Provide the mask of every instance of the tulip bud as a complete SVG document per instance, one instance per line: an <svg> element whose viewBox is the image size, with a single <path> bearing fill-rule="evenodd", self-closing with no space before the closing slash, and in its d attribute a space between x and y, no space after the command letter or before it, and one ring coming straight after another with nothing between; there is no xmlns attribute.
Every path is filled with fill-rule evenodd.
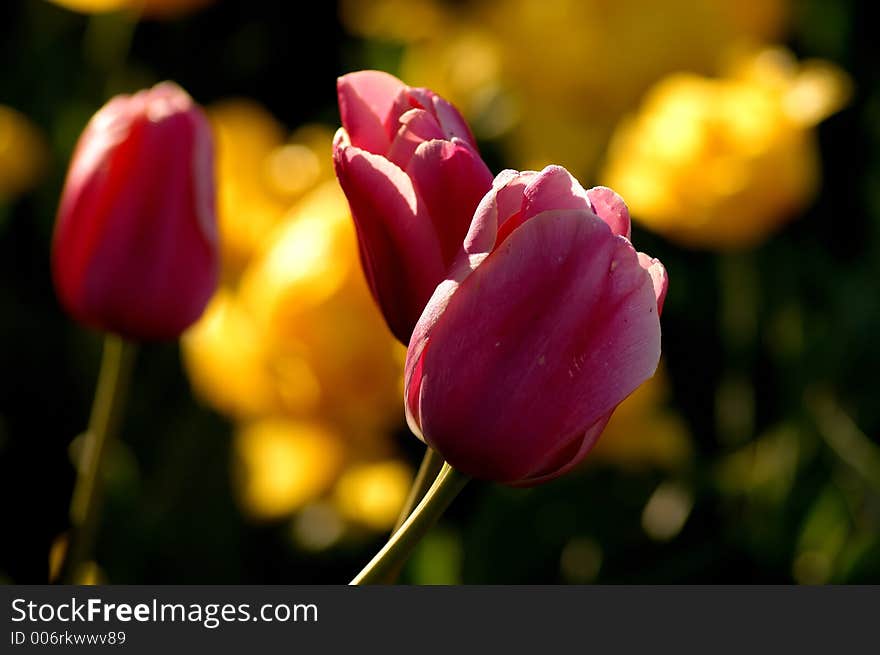
<svg viewBox="0 0 880 655"><path fill-rule="evenodd" d="M81 136L72 159L60 204L54 236L52 259L55 288L63 305L76 321L133 339L174 339L200 316L216 287L219 263L215 207L213 141L205 114L182 89L171 83L164 83L131 96L116 96L94 115Z"/></svg>
<svg viewBox="0 0 880 655"><path fill-rule="evenodd" d="M636 252L628 239L630 224L627 207L617 194L602 186L585 191L564 168L552 166L539 173L507 171L500 174L478 208L459 257L446 280L435 291L413 333L406 359L405 398L408 421L413 431L464 474L517 486L534 485L565 473L583 459L598 438L615 407L655 372L660 354L660 311L668 282L661 262Z"/></svg>
<svg viewBox="0 0 880 655"><path fill-rule="evenodd" d="M464 119L452 105L429 90L408 87L393 76L378 71L361 71L338 78L338 97L343 126L334 138L334 161L337 177L348 199L358 235L361 262L372 293L394 335L406 345L423 308L460 249L477 204L491 186L493 176L478 154L476 143Z"/></svg>

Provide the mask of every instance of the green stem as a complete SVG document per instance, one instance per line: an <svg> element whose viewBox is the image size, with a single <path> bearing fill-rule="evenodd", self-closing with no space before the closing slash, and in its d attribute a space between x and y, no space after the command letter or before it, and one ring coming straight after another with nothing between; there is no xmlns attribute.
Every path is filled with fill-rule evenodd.
<svg viewBox="0 0 880 655"><path fill-rule="evenodd" d="M443 458L431 447L427 447L419 469L415 477L407 498L403 506L396 522L391 532L392 536L400 528L431 487L439 474L444 462ZM397 566L391 568L381 583L386 584L394 584L397 580L405 562L401 561Z"/></svg>
<svg viewBox="0 0 880 655"><path fill-rule="evenodd" d="M876 491L880 491L880 449L843 409L832 392L826 389L812 389L805 395L805 405L812 414L820 435L837 457L858 474Z"/></svg>
<svg viewBox="0 0 880 655"><path fill-rule="evenodd" d="M443 459L432 447L427 447L419 469L415 477L407 498L403 506L396 522L391 532L392 535L400 528L430 488L440 472L443 464Z"/></svg>
<svg viewBox="0 0 880 655"><path fill-rule="evenodd" d="M391 572L398 570L420 540L434 524L465 485L469 478L459 473L444 462L439 474L431 487L413 512L379 552L352 581L352 585L376 584L386 580Z"/></svg>
<svg viewBox="0 0 880 655"><path fill-rule="evenodd" d="M63 583L74 584L82 564L91 558L98 525L103 469L109 445L115 437L120 421L135 352L135 347L117 336L108 334L105 338L101 366L88 429L85 434L77 468L77 476L70 508L70 518L71 526L68 543L58 577Z"/></svg>

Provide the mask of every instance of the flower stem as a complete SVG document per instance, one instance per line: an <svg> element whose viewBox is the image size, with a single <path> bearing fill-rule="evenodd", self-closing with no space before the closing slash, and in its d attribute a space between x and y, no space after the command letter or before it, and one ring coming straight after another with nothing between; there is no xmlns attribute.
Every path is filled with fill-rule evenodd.
<svg viewBox="0 0 880 655"><path fill-rule="evenodd" d="M430 488L440 472L443 464L443 459L435 450L428 446L418 471L415 477L407 498L403 506L396 522L391 532L392 535L400 528Z"/></svg>
<svg viewBox="0 0 880 655"><path fill-rule="evenodd" d="M412 513L371 561L352 581L352 585L376 584L386 580L390 572L398 570L406 560L415 546L434 524L465 485L469 478L458 472L445 463L433 484Z"/></svg>
<svg viewBox="0 0 880 655"><path fill-rule="evenodd" d="M135 353L135 347L118 336L108 334L105 338L101 366L88 429L84 436L84 441L77 468L77 476L70 508L70 536L58 577L63 583L72 584L76 583L78 570L92 555L98 525L103 469L109 445L115 437L119 425Z"/></svg>
<svg viewBox="0 0 880 655"><path fill-rule="evenodd" d="M392 536L400 528L433 484L440 472L444 462L443 458L434 450L428 446L418 471L396 522L391 532ZM405 563L401 561L395 566L390 568L382 580L377 580L376 583L387 584L394 584L397 580Z"/></svg>

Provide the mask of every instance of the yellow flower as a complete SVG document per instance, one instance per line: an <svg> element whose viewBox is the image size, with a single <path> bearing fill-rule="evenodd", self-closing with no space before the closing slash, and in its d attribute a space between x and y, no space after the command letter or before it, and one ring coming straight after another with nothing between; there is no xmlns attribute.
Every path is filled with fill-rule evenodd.
<svg viewBox="0 0 880 655"><path fill-rule="evenodd" d="M361 464L350 467L342 476L336 486L334 497L336 507L340 515L350 521L364 525L378 531L390 529L394 524L405 501L410 487L412 476L408 466L396 460L389 460L373 463Z"/></svg>
<svg viewBox="0 0 880 655"><path fill-rule="evenodd" d="M358 262L357 240L344 196L334 181L319 187L298 203L242 277L239 295L257 323L272 366L276 371L290 362L306 367L314 376L320 391L316 411L344 426L350 437L364 436L357 440L371 453L377 445L373 436L400 421L399 385L401 366L395 355L395 344L371 298ZM277 373L276 384L283 399L289 384L298 385L299 375L286 376ZM383 454L388 448L377 447L374 454Z"/></svg>
<svg viewBox="0 0 880 655"><path fill-rule="evenodd" d="M389 450L385 440L374 437L400 420L400 393L401 363L395 352L396 347L371 298L359 268L356 238L344 197L336 184L328 182L314 190L289 212L245 270L238 286L221 288L201 319L183 337L183 356L195 392L213 407L238 420L272 413L297 418L319 417L336 422L365 453L384 455Z"/></svg>
<svg viewBox="0 0 880 655"><path fill-rule="evenodd" d="M190 381L196 394L226 416L241 420L276 412L280 404L265 346L253 318L241 304L236 294L222 287L213 298L200 320L185 333L182 342L182 354ZM304 372L298 377L302 390L299 401L300 406L309 408L315 405L316 385Z"/></svg>
<svg viewBox="0 0 880 655"><path fill-rule="evenodd" d="M592 173L615 122L622 113L631 109L648 87L661 76L677 70L715 72L724 48L743 39L767 40L781 36L788 14L788 0L768 0L758 3L727 0L694 3L689 0L616 0L491 0L449 3L427 0L348 0L342 4L341 19L355 33L405 43L400 73L409 84L429 86L460 106L481 138L504 137L508 162L516 168L539 168L548 163L560 163L584 176Z"/></svg>
<svg viewBox="0 0 880 655"><path fill-rule="evenodd" d="M8 106L0 105L0 200L28 191L38 182L46 167L48 158L48 148L42 133L26 116Z"/></svg>
<svg viewBox="0 0 880 655"><path fill-rule="evenodd" d="M183 359L195 392L203 401L232 419L238 427L235 443L235 482L244 512L257 519L281 518L298 512L293 531L312 548L325 547L336 539L340 523L356 520L365 527L386 529L395 519L412 475L404 464L392 459L396 450L390 433L401 423L402 348L390 335L363 279L354 227L344 196L332 176L330 157L332 134L327 128L312 126L299 129L286 141L284 130L262 107L244 100L217 105L209 111L218 135L221 221L225 280L200 321L185 334L182 343ZM323 518L331 521L333 530L312 530Z"/></svg>
<svg viewBox="0 0 880 655"><path fill-rule="evenodd" d="M266 163L272 152L284 142L285 130L262 106L250 100L230 100L213 106L208 109L216 140L219 226L224 267L229 274L236 275L241 271L267 234L280 220L289 206L288 202L273 193L266 171Z"/></svg>
<svg viewBox="0 0 880 655"><path fill-rule="evenodd" d="M234 444L234 474L240 503L248 514L259 519L273 519L282 518L324 495L331 487L343 466L345 458L345 450L340 437L334 430L317 422L268 418L244 425L236 432Z"/></svg>
<svg viewBox="0 0 880 655"><path fill-rule="evenodd" d="M304 311L319 304L338 292L352 273L359 274L355 237L346 201L336 182L332 181L322 185L289 212L282 223L267 242L267 247L244 273L241 285L241 293L250 303L253 312L268 329L280 330Z"/></svg>
<svg viewBox="0 0 880 655"><path fill-rule="evenodd" d="M165 18L175 17L202 7L214 1L212 0L49 0L50 2L68 9L84 13L102 13L123 10L132 10L138 12L146 17Z"/></svg>
<svg viewBox="0 0 880 655"><path fill-rule="evenodd" d="M665 78L649 91L638 113L620 123L611 143L602 181L625 197L634 218L648 228L688 246L721 249L754 246L808 204L816 191L819 175L818 152L812 127L845 104L850 84L845 74L830 64L813 61L799 66L787 52L772 48L737 60L724 78L708 78L682 72Z"/></svg>
<svg viewBox="0 0 880 655"><path fill-rule="evenodd" d="M327 127L305 126L288 137L287 130L262 106L251 100L226 100L209 108L208 113L214 128L217 148L218 208L224 266L227 276L236 277L260 248L271 231L282 221L293 202L320 182L332 176L329 153L331 134Z"/></svg>
<svg viewBox="0 0 880 655"><path fill-rule="evenodd" d="M653 377L644 383L616 409L604 432L589 456L587 461L612 463L627 469L640 469L648 467L675 470L687 465L692 458L692 446L689 432L681 417L664 405L668 395L668 384L662 367Z"/></svg>

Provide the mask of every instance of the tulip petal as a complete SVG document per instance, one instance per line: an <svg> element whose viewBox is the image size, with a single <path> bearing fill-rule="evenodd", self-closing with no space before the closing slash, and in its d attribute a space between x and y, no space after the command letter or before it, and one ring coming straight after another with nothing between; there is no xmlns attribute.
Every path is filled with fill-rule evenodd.
<svg viewBox="0 0 880 655"><path fill-rule="evenodd" d="M429 218L425 214L424 205L407 174L386 159L352 146L345 146L343 141L334 151L334 163L338 179L347 197L357 231L362 264L371 290L390 328L396 337L404 343L408 342L412 329L439 280L443 279L446 268Z"/></svg>
<svg viewBox="0 0 880 655"><path fill-rule="evenodd" d="M407 87L402 82L390 74L379 71L366 70L345 75L337 79L337 93L342 123L349 135L353 145L375 154L384 154L391 143L391 134L386 129L386 120L399 93Z"/></svg>
<svg viewBox="0 0 880 655"><path fill-rule="evenodd" d="M431 92L426 89L405 86L399 90L393 100L390 111L385 117L384 122L385 129L388 134L392 135L396 134L400 126L402 116L413 109L418 109L426 111L436 119L432 110L430 98Z"/></svg>
<svg viewBox="0 0 880 655"><path fill-rule="evenodd" d="M545 211L562 209L593 210L586 192L576 179L563 167L555 165L545 167L540 173L531 177L521 193L520 201L521 207L520 211L500 220L496 246L504 241L512 231L534 216ZM509 187L498 195L514 190Z"/></svg>
<svg viewBox="0 0 880 655"><path fill-rule="evenodd" d="M533 178L523 192L522 211L522 221L528 220L539 213L549 210L572 209L585 209L593 211L586 191L574 177L564 168L560 166L552 165L545 168Z"/></svg>
<svg viewBox="0 0 880 655"><path fill-rule="evenodd" d="M444 138L443 132L435 117L430 113L422 109L411 109L400 117L400 126L388 151L387 158L402 169L406 169L417 147L425 141Z"/></svg>
<svg viewBox="0 0 880 655"><path fill-rule="evenodd" d="M385 121L386 132L393 135L396 131L402 115L414 108L426 110L434 117L441 129L441 136L435 137L449 140L460 139L476 150L477 146L475 139L467 123L458 110L450 103L429 89L421 88L406 87L403 91L399 92Z"/></svg>
<svg viewBox="0 0 880 655"><path fill-rule="evenodd" d="M651 276L657 301L658 310L658 314L662 313L663 306L668 288L668 276L665 268L659 260L639 251L638 255L640 264Z"/></svg>
<svg viewBox="0 0 880 655"><path fill-rule="evenodd" d="M217 284L218 262L212 137L206 116L185 91L173 83L165 82L131 96L116 96L95 115L80 137L65 184L53 244L53 276L60 300L74 317L86 324L133 339L146 340L175 338L199 317Z"/></svg>
<svg viewBox="0 0 880 655"><path fill-rule="evenodd" d="M108 197L113 205L106 208L108 217L91 258L83 283L84 304L88 314L101 317L118 332L143 339L166 339L176 337L201 314L216 286L218 272L215 244L200 215L207 201L198 195L207 191L213 196L213 185L210 181L194 182L192 177L204 155L196 150L206 145L194 127L191 116L178 112L153 117L147 130L141 121L117 156L132 160L125 176L117 179L118 185ZM208 123L199 123L206 131ZM212 189L201 188L206 182Z"/></svg>
<svg viewBox="0 0 880 655"><path fill-rule="evenodd" d="M430 140L418 146L406 171L422 199L430 210L430 216L445 263L447 267L459 253L479 202L492 185L492 173L476 152L464 144L440 140Z"/></svg>
<svg viewBox="0 0 880 655"><path fill-rule="evenodd" d="M456 108L450 103L438 95L434 94L432 99L433 109L447 139L458 138L468 143L472 148L477 149L476 141L472 133L468 124Z"/></svg>
<svg viewBox="0 0 880 655"><path fill-rule="evenodd" d="M597 185L586 192L593 208L594 213L609 225L613 233L620 235L628 239L631 239L631 223L628 209L622 197L610 188Z"/></svg>
<svg viewBox="0 0 880 655"><path fill-rule="evenodd" d="M483 257L491 252L498 240L499 227L512 217L520 212L522 204L522 193L528 183L538 173L527 171L522 173L511 169L507 169L496 175L491 188L482 199L478 205L463 245L464 251L462 259L453 266L457 270L471 270Z"/></svg>
<svg viewBox="0 0 880 655"><path fill-rule="evenodd" d="M586 430L584 434L577 436L569 446L558 453L556 462L544 472L533 475L512 485L518 487L528 487L538 485L568 473L584 460L598 440L610 419L612 414L602 417Z"/></svg>
<svg viewBox="0 0 880 655"><path fill-rule="evenodd" d="M131 155L130 146L126 141L134 130L137 119L136 111L128 96L118 96L105 105L91 120L79 140L70 167L62 196L58 221L53 239L53 279L66 308L77 320L88 323L88 319L79 302L88 263L92 256L108 215L107 206L110 196L104 189L116 189L128 175L128 171L138 157Z"/></svg>
<svg viewBox="0 0 880 655"><path fill-rule="evenodd" d="M426 441L443 454L453 467L474 476L513 484L544 473L587 427L596 425L655 370L660 356L660 330L652 281L628 241L612 234L608 226L589 211L561 210L542 213L521 226L458 285L451 281L447 295L438 287L414 333L408 354L407 403L410 417L417 421Z"/></svg>

